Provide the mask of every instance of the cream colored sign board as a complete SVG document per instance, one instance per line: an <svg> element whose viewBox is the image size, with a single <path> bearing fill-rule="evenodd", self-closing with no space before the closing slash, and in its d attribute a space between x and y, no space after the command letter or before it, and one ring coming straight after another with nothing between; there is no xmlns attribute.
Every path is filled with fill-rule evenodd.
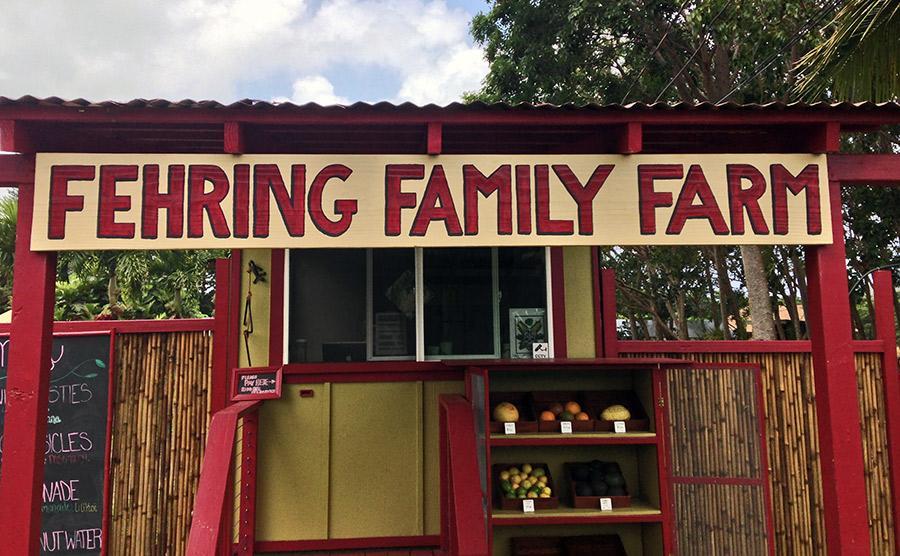
<svg viewBox="0 0 900 556"><path fill-rule="evenodd" d="M113 250L146 249L503 246L771 244L826 244L832 241L826 156L798 154L734 155L232 155L44 154L37 155L32 246L34 250Z"/></svg>

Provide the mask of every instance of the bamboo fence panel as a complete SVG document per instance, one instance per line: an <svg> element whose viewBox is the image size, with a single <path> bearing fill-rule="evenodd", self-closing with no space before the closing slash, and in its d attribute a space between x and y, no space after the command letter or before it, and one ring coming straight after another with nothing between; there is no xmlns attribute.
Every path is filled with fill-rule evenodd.
<svg viewBox="0 0 900 556"><path fill-rule="evenodd" d="M677 484L674 489L676 510L675 520L678 533L678 553L682 555L695 555L700 556L715 555L766 556L767 552L763 491L759 486L696 484Z"/></svg>
<svg viewBox="0 0 900 556"><path fill-rule="evenodd" d="M889 449L884 423L886 422L881 354L875 353L857 354L856 361L858 384L858 394L862 425L864 460L865 465L870 534L873 554L894 554L894 527L890 496L891 492L889 460Z"/></svg>
<svg viewBox="0 0 900 556"><path fill-rule="evenodd" d="M826 553L821 473L811 353L660 353L656 356L693 360L699 363L718 363L743 362L760 364L762 371L769 473L774 521L774 537L777 554L818 555ZM894 554L893 515L891 509L887 438L885 428L881 353L860 353L856 355L869 513L873 554ZM628 356L646 357L646 354L624 354Z"/></svg>
<svg viewBox="0 0 900 556"><path fill-rule="evenodd" d="M180 555L184 553L207 427L208 393L211 359L211 336L206 332L145 333L116 335L116 377L112 437L110 475L111 498L109 528L109 554Z"/></svg>

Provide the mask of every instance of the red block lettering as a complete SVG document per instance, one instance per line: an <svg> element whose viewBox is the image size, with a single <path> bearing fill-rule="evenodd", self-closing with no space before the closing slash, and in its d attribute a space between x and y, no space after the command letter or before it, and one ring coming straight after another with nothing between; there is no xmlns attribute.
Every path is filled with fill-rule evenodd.
<svg viewBox="0 0 900 556"><path fill-rule="evenodd" d="M312 222L322 233L334 237L342 235L351 225L352 217L358 210L357 200L344 199L334 200L334 212L340 215L339 219L335 221L330 220L324 213L322 207L322 197L325 185L330 179L335 178L346 181L353 172L350 168L341 164L332 164L322 169L313 181L310 187L309 202L309 211Z"/></svg>
<svg viewBox="0 0 900 556"><path fill-rule="evenodd" d="M233 235L237 238L247 238L249 235L249 199L250 177L250 165L246 164L239 164L234 166L234 189L232 198L233 202L232 212L233 226Z"/></svg>
<svg viewBox="0 0 900 556"><path fill-rule="evenodd" d="M806 196L807 232L811 235L817 235L822 233L822 224L820 199L818 165L814 164L808 165L795 177L782 164L774 164L770 167L772 187L774 233L778 235L786 235L789 231L789 218L787 202L787 190L796 196L805 191Z"/></svg>
<svg viewBox="0 0 900 556"><path fill-rule="evenodd" d="M424 236L427 232L428 227L431 222L436 220L443 221L448 235L457 237L463 233L442 165L435 165L429 178L420 207L415 217L410 234L412 236Z"/></svg>
<svg viewBox="0 0 900 556"><path fill-rule="evenodd" d="M691 165L675 206L673 213L666 231L666 235L676 235L681 233L685 224L688 219L707 219L715 235L727 235L729 230L702 169L699 165ZM700 204L694 206L693 201L695 197L699 198Z"/></svg>
<svg viewBox="0 0 900 556"><path fill-rule="evenodd" d="M229 192L229 184L227 175L221 167L214 165L190 165L188 171L188 238L200 238L204 236L203 216L206 212L214 237L219 238L227 238L230 234L227 221L220 205ZM207 182L211 183L213 187L209 193L205 191Z"/></svg>
<svg viewBox="0 0 900 556"><path fill-rule="evenodd" d="M400 228L401 224L400 211L405 208L416 208L416 194L402 192L402 181L406 179L424 179L424 165L418 164L394 164L386 166L385 175L385 235L390 236L398 236L401 232Z"/></svg>
<svg viewBox="0 0 900 556"><path fill-rule="evenodd" d="M68 194L68 181L90 181L95 179L95 167L84 165L63 165L61 166L52 166L50 173L50 183L48 229L48 239L65 239L65 225L68 212L81 212L84 207L84 196Z"/></svg>
<svg viewBox="0 0 900 556"><path fill-rule="evenodd" d="M269 237L270 202L268 193L271 191L288 233L292 237L303 237L305 230L306 165L292 165L291 172L291 191L289 195L277 164L261 164L254 167L254 237Z"/></svg>
<svg viewBox="0 0 900 556"><path fill-rule="evenodd" d="M766 190L766 184L764 176L758 169L748 164L728 164L726 169L728 188L731 230L734 235L741 235L745 234L744 219L744 210L748 215L752 229L757 234L769 234L769 229L759 205L759 200ZM752 185L747 189L742 189L742 180L747 180Z"/></svg>
<svg viewBox="0 0 900 556"><path fill-rule="evenodd" d="M116 194L117 183L121 181L138 181L138 165L102 165L100 169L100 180L98 204L97 236L103 238L123 238L127 239L134 238L135 232L133 223L115 222L115 212L127 212L131 207L130 197Z"/></svg>
<svg viewBox="0 0 900 556"><path fill-rule="evenodd" d="M568 165L554 165L553 169L577 205L580 235L593 235L593 201L615 165L598 165L588 180L583 186Z"/></svg>
<svg viewBox="0 0 900 556"><path fill-rule="evenodd" d="M499 166L489 177L484 175L473 165L467 164L463 166L464 211L465 231L466 235L477 235L479 231L478 212L478 194L488 197L496 192L498 196L497 203L497 231L499 235L512 235L511 178L511 167L507 165Z"/></svg>
<svg viewBox="0 0 900 556"><path fill-rule="evenodd" d="M559 219L555 220L550 218L549 168L548 165L535 165L535 184L536 226L538 235L573 235L574 231L574 223L570 220L565 220Z"/></svg>
<svg viewBox="0 0 900 556"><path fill-rule="evenodd" d="M638 166L639 206L640 229L642 235L653 235L657 232L655 213L656 207L667 207L672 205L673 199L672 194L667 192L655 192L653 182L657 179L681 179L683 175L683 167L679 164L647 164Z"/></svg>
<svg viewBox="0 0 900 556"><path fill-rule="evenodd" d="M154 239L158 237L158 218L160 209L166 210L166 238L179 238L183 236L184 230L184 199L185 167L181 165L169 165L168 170L168 186L167 193L161 193L159 189L159 165L144 165L143 170L143 188L141 237L147 239Z"/></svg>
<svg viewBox="0 0 900 556"><path fill-rule="evenodd" d="M531 168L527 165L519 165L515 166L516 182L517 223L518 234L522 235L530 235L532 230L531 213Z"/></svg>

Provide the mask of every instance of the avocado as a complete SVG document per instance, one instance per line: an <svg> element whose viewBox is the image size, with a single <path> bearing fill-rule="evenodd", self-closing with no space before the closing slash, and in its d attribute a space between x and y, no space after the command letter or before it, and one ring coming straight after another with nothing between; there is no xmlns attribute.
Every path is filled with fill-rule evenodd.
<svg viewBox="0 0 900 556"><path fill-rule="evenodd" d="M595 469L591 471L590 470L589 479L591 482L600 481L605 481L605 474L601 471L603 470Z"/></svg>
<svg viewBox="0 0 900 556"><path fill-rule="evenodd" d="M577 496L594 496L594 491L589 483L583 482L577 482L575 486L575 492Z"/></svg>
<svg viewBox="0 0 900 556"><path fill-rule="evenodd" d="M608 490L608 484L601 480L596 481L591 481L591 487L593 491L595 496L603 496L607 494Z"/></svg>
<svg viewBox="0 0 900 556"><path fill-rule="evenodd" d="M621 486L615 487L610 487L606 494L609 496L624 496L627 494L625 488Z"/></svg>
<svg viewBox="0 0 900 556"><path fill-rule="evenodd" d="M591 472L589 467L585 464L578 463L580 464L572 464L571 470L572 478L576 481L589 481Z"/></svg>
<svg viewBox="0 0 900 556"><path fill-rule="evenodd" d="M620 473L620 469L618 463L614 462L610 462L604 464L602 468L605 474L609 474L616 473Z"/></svg>
<svg viewBox="0 0 900 556"><path fill-rule="evenodd" d="M624 487L625 483L624 478L621 473L612 473L605 475L604 480L611 487Z"/></svg>
<svg viewBox="0 0 900 556"><path fill-rule="evenodd" d="M574 414L571 414L573 413L567 411L563 411L559 416L559 421L574 421L575 419Z"/></svg>
<svg viewBox="0 0 900 556"><path fill-rule="evenodd" d="M603 469L603 468L605 464L606 463L596 459L591 461L588 465L589 465L591 469Z"/></svg>

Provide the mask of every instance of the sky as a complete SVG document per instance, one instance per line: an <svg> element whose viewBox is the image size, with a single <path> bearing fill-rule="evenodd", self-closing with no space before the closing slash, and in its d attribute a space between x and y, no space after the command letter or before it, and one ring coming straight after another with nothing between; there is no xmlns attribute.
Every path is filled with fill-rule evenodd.
<svg viewBox="0 0 900 556"><path fill-rule="evenodd" d="M227 102L244 98L301 103L342 104L360 101L380 101L446 104L460 99L462 92L477 90L488 69L480 48L473 44L467 27L473 15L487 8L485 1L471 0L3 0L0 28L0 96L17 97L28 94L40 97L85 98L89 100L129 100L134 98L209 99Z"/></svg>

